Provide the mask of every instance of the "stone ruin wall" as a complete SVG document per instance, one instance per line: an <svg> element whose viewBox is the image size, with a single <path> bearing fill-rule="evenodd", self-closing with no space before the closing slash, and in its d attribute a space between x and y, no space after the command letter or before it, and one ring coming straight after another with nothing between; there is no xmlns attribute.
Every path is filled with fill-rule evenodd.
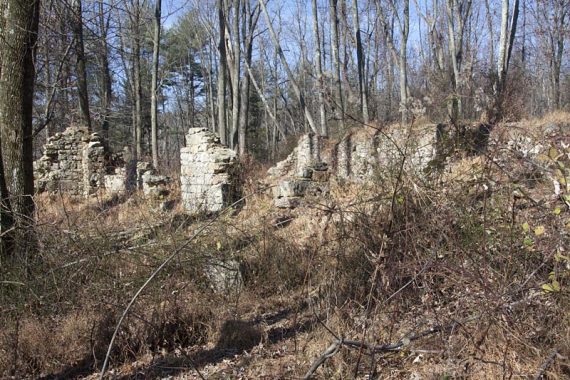
<svg viewBox="0 0 570 380"><path fill-rule="evenodd" d="M289 156L284 160L279 162L273 167L268 170L268 176L276 178L289 175L303 178L308 175L307 170L316 163L321 162L321 150L323 146L323 138L311 133L301 136L297 145Z"/></svg>
<svg viewBox="0 0 570 380"><path fill-rule="evenodd" d="M145 196L162 197L168 194L168 186L171 182L170 178L155 174L151 164L144 161L134 162L129 159L130 155L127 150L119 154L112 155L107 151L102 137L95 133L89 133L86 127L70 127L62 132L50 137L44 148L42 157L34 162L34 171L36 188L39 193L44 192L54 193L59 192L65 193L73 197L87 197L103 189L109 195L122 195L138 188L142 189Z"/></svg>
<svg viewBox="0 0 570 380"><path fill-rule="evenodd" d="M363 128L351 131L332 147L327 147L327 140L312 133L301 137L297 146L289 156L268 171L269 181L275 185L273 189L274 205L280 208L293 208L298 206L305 195L328 193L328 181L330 177L351 182L362 183L370 180L375 176L379 167L389 167L402 161L402 153L406 154L405 168L410 171L423 172L437 155L437 146L436 125L429 125L408 130L395 129L384 131L380 131L370 128Z"/></svg>
<svg viewBox="0 0 570 380"><path fill-rule="evenodd" d="M222 145L216 135L205 128L190 128L186 138L186 146L181 149L180 153L181 173L180 177L182 202L186 211L192 214L203 212L219 212L240 198L239 165L235 151Z"/></svg>
<svg viewBox="0 0 570 380"><path fill-rule="evenodd" d="M50 137L44 147L43 156L34 163L35 179L37 192L63 192L73 197L86 197L103 189L107 195L124 195L137 188L142 190L145 196L161 198L169 194L170 178L156 173L151 164L144 161L130 161L128 149L117 155L110 155L106 150L102 138L96 133L90 134L84 127L71 127L62 132ZM220 211L237 200L240 195L239 165L234 151L220 144L219 139L214 134L203 128L190 128L186 138L187 144L181 151L181 194L182 202L187 212L192 213Z"/></svg>
<svg viewBox="0 0 570 380"><path fill-rule="evenodd" d="M298 206L304 196L326 194L329 190L330 177L346 181L360 183L368 181L376 175L379 167L388 168L402 161L402 153L406 154L405 169L411 171L424 172L438 155L439 126L430 125L411 129L394 128L380 131L370 128L361 128L350 131L335 145L324 138L313 134L303 135L291 154L268 171L268 182L273 184L274 205L281 208L293 208ZM39 191L63 191L74 196L87 196L104 188L108 194L123 194L135 188L141 188L145 195L161 197L168 193L167 189L170 179L156 174L148 162L130 162L110 167L102 138L95 133L89 134L86 128L73 127L51 137L44 148L44 154L35 164L37 187ZM215 134L204 128L190 128L186 137L186 146L180 150L181 173L180 178L182 204L188 213L217 212L234 203L240 196L240 167L235 151L222 145ZM127 158L129 153L120 156Z"/></svg>
<svg viewBox="0 0 570 380"><path fill-rule="evenodd" d="M90 134L86 128L78 127L71 127L62 132L50 137L44 148L42 157L34 163L36 187L39 192L64 192L72 196L88 196L101 188L104 180L106 162L104 145L101 137L95 133Z"/></svg>

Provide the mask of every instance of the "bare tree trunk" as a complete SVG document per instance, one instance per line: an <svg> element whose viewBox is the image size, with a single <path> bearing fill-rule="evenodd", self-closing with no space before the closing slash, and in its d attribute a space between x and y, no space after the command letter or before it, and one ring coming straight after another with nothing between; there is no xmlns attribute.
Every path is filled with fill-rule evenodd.
<svg viewBox="0 0 570 380"><path fill-rule="evenodd" d="M326 117L326 113L323 93L324 91L324 84L322 62L321 45L318 18L317 0L312 0L313 31L315 38L315 58L317 74L318 94L318 103L320 118L320 128L322 136L328 136L329 132Z"/></svg>
<svg viewBox="0 0 570 380"><path fill-rule="evenodd" d="M510 31L508 41L508 46L506 59L505 74L502 79L505 80L508 69L510 64L510 60L512 55L512 51L516 34L517 26L519 11L519 0L514 0L513 8L513 12L511 16Z"/></svg>
<svg viewBox="0 0 570 380"><path fill-rule="evenodd" d="M137 90L135 77L134 62L135 60L131 51L128 65L125 54L120 54L119 59L121 63L121 67L126 77L126 81L129 85L128 88L131 101L135 101ZM132 153L130 158L129 156L130 161L134 162L138 159L137 144L136 145L137 137L137 117L136 106L131 106L131 129L130 131L132 139L132 147L131 145ZM118 33L120 51L127 52L124 33ZM122 30L121 19L119 15L117 17L119 30Z"/></svg>
<svg viewBox="0 0 570 380"><path fill-rule="evenodd" d="M245 64L246 68L251 65L253 52L253 42L255 30L259 17L260 8L256 5L252 11L249 0L244 0L242 9L243 13L242 20L242 35L245 52ZM243 112L240 119L239 134L238 138L239 154L241 156L245 155L247 151L246 141L247 128L249 124L249 112L250 104L249 100L250 86L252 75L245 75L242 81L242 91L241 100Z"/></svg>
<svg viewBox="0 0 570 380"><path fill-rule="evenodd" d="M522 41L521 54L521 58L523 69L525 69L526 63L526 29L527 31L526 24L527 4L524 0L523 3L523 10Z"/></svg>
<svg viewBox="0 0 570 380"><path fill-rule="evenodd" d="M276 119L278 116L278 98L280 91L279 85L278 66L278 56L277 49L273 49L273 55L272 59L273 65L270 69L270 77L275 84L273 87L272 95L273 99L272 105L273 111L273 116L274 114ZM278 136L276 127L278 126L276 121L272 130L272 139L271 143L272 149L272 153L271 157L273 160L276 158L278 149L277 146ZM268 84L267 85L268 81L264 80L263 84L263 88L267 88ZM285 127L286 130L286 124Z"/></svg>
<svg viewBox="0 0 570 380"><path fill-rule="evenodd" d="M218 100L218 131L220 138L221 144L227 144L226 123L226 100L225 96L226 88L226 68L227 58L225 38L225 7L222 0L218 0L217 7L218 7L219 29L219 37L218 48L219 54L218 77L218 92L217 96Z"/></svg>
<svg viewBox="0 0 570 380"><path fill-rule="evenodd" d="M433 63L437 71L437 73L441 75L445 72L444 63L444 56L442 42L443 39L437 28L437 24L439 9L439 4L438 0L429 0L425 0L426 13L423 12L418 0L414 0L417 11L422 19L423 18L427 26L428 36L428 40ZM433 9L431 13L427 12L427 10L430 1Z"/></svg>
<svg viewBox="0 0 570 380"><path fill-rule="evenodd" d="M0 130L0 261L3 257L12 253L13 249L13 237L12 228L14 225L14 219L12 216L12 208L10 205L10 195L6 186L6 179L4 175L4 163L2 157L2 130ZM6 20L4 17L0 17L0 37L4 37L4 28ZM0 1L0 15L4 15L7 5L5 1ZM2 71L2 60L0 56L0 78Z"/></svg>
<svg viewBox="0 0 570 380"><path fill-rule="evenodd" d="M468 19L470 13L472 0L462 1L460 5L457 0L447 0L446 7L447 11L447 15L449 43L449 49L453 72L453 79L452 83L453 89L453 97L451 107L450 117L453 124L456 124L462 116L462 105L460 89L461 77L461 69L463 57L463 49L464 29L465 23Z"/></svg>
<svg viewBox="0 0 570 380"><path fill-rule="evenodd" d="M5 0L6 7L2 15L4 24L0 41L1 63L0 74L0 141L3 164L0 168L3 174L0 185L0 193L9 193L11 197L10 203L16 228L14 235L15 248L14 253L27 261L33 247L33 233L30 228L34 225L34 203L32 197L34 193L33 166L33 135L32 126L35 74L34 59L39 17L39 0ZM2 201L7 198L2 195Z"/></svg>
<svg viewBox="0 0 570 380"><path fill-rule="evenodd" d="M214 62L212 51L213 47L209 47L208 50L209 54L208 65L208 92L209 106L210 106L209 110L211 126L211 131L216 131L216 113L214 97L214 83L213 79L214 69L213 64L214 66L213 60Z"/></svg>
<svg viewBox="0 0 570 380"><path fill-rule="evenodd" d="M158 81L159 59L160 48L161 28L161 6L162 0L155 0L154 23L153 50L153 63L151 83L151 142L152 160L154 168L158 168L159 163L158 150L158 112L157 108L158 102Z"/></svg>
<svg viewBox="0 0 570 380"><path fill-rule="evenodd" d="M108 37L108 27L109 23L105 19L104 5L103 0L100 0L98 4L99 8L99 25L101 36L100 35L101 43L100 59L101 71L101 90L102 94L101 99L102 103L101 106L102 110L101 131L104 138L108 140L109 134L109 124L110 110L112 99L112 80L110 72L109 59L109 51L107 39Z"/></svg>
<svg viewBox="0 0 570 380"><path fill-rule="evenodd" d="M367 85L365 71L365 62L364 51L361 37L359 15L358 4L358 0L353 0L353 14L355 26L355 30L357 57L358 74L359 84L359 93L360 103L363 120L365 124L369 123L368 103L367 90Z"/></svg>
<svg viewBox="0 0 570 380"><path fill-rule="evenodd" d="M556 50L557 52L555 56L554 69L554 94L553 96L554 100L554 104L555 110L559 110L561 105L560 102L561 95L560 92L560 76L561 72L562 60L564 48L564 40L563 31L560 31L557 37Z"/></svg>
<svg viewBox="0 0 570 380"><path fill-rule="evenodd" d="M348 75L349 68L348 67L352 54L349 53L347 38L352 36L350 27L348 24L348 17L347 13L346 0L337 0L337 7L339 22L339 52L342 50L342 54L339 54L339 58L341 62L341 79L343 82L342 91L343 89L343 105L345 118L346 120L346 110L348 99L355 98Z"/></svg>
<svg viewBox="0 0 570 380"><path fill-rule="evenodd" d="M502 105L507 73L515 35L518 17L519 4L519 0L514 0L514 7L511 20L510 31L509 35L509 23L508 19L509 13L509 0L503 0L502 5L501 20L501 29L497 67L498 76L497 78L495 98L493 109L491 110L490 121L492 123L497 122L502 112Z"/></svg>
<svg viewBox="0 0 570 380"><path fill-rule="evenodd" d="M136 0L134 19L133 42L134 46L133 51L133 78L135 93L134 92L135 108L135 147L135 159L139 160L144 156L142 139L143 135L142 99L141 56L141 40L142 36L140 32L141 20L141 8L138 0Z"/></svg>
<svg viewBox="0 0 570 380"><path fill-rule="evenodd" d="M239 24L240 4L240 0L233 0L234 7L232 27L231 58L231 70L230 74L232 85L232 123L230 143L231 148L236 149L238 144L238 131L240 123L240 65L241 61L240 46L240 28Z"/></svg>
<svg viewBox="0 0 570 380"><path fill-rule="evenodd" d="M399 53L395 46L393 37L394 25L394 20L389 24L385 13L382 7L382 1L376 0L376 7L379 14L379 19L384 29L385 42L390 51L394 62L398 61L399 70L400 104L401 120L403 124L407 124L408 120L408 95L407 58L407 44L409 32L409 0L403 0L403 15L401 16L393 0L388 1L388 5L391 6L393 18L397 19L400 32L400 46Z"/></svg>
<svg viewBox="0 0 570 380"><path fill-rule="evenodd" d="M3 160L1 135L2 130L0 128L0 265L3 257L13 253L13 231L14 221L9 198L9 194L6 183ZM0 16L0 37L3 37L5 33L5 18ZM7 4L4 0L0 4L0 15L4 15L6 10ZM2 61L2 55L0 51L0 75L1 77Z"/></svg>
<svg viewBox="0 0 570 380"><path fill-rule="evenodd" d="M332 40L331 45L333 64L333 76L335 84L336 96L338 103L338 107L335 107L338 111L337 117L339 118L341 130L344 130L345 126L344 124L345 112L341 78L341 67L339 53L339 46L340 42L338 25L339 24L337 4L338 0L330 0L330 8L331 28Z"/></svg>
<svg viewBox="0 0 570 380"><path fill-rule="evenodd" d="M306 21L304 13L303 14L304 10L302 10L299 1L297 1L296 5L296 22L299 44L299 51L298 76L301 89L305 94L307 91L307 61L308 63L306 44L305 35ZM304 133L308 133L308 127L305 119L303 119L303 129Z"/></svg>
<svg viewBox="0 0 570 380"><path fill-rule="evenodd" d="M196 104L195 83L195 77L193 72L191 72L190 75L189 85L190 93L190 100L189 105L190 103L189 117L191 127L196 125L195 117L196 113Z"/></svg>
<svg viewBox="0 0 570 380"><path fill-rule="evenodd" d="M454 18L456 1L454 0L447 0L446 4L448 29L449 49L453 72L453 78L452 82L453 92L451 106L450 118L452 124L456 124L460 116L460 104L458 90L460 71L459 67L460 63L458 60L458 50L461 48L456 46L456 37L455 22L458 21Z"/></svg>
<svg viewBox="0 0 570 380"><path fill-rule="evenodd" d="M86 66L84 49L83 28L83 21L81 0L74 0L73 4L72 27L75 40L76 62L76 69L78 85L78 90L79 106L82 119L90 132L92 130L89 106L89 100L87 84Z"/></svg>
<svg viewBox="0 0 570 380"><path fill-rule="evenodd" d="M560 100L561 96L560 91L560 79L565 40L568 26L566 22L570 6L570 2L567 0L556 0L553 11L555 15L554 22L553 38L551 38L552 44L555 46L552 46L552 71L553 93L553 106L554 110L560 109L561 104Z"/></svg>
<svg viewBox="0 0 570 380"><path fill-rule="evenodd" d="M13 231L14 221L7 188L4 173L4 168L2 156L2 149L1 138L0 141L0 264L2 257L11 254L13 249Z"/></svg>
<svg viewBox="0 0 570 380"><path fill-rule="evenodd" d="M44 91L44 96L46 100L46 105L44 114L45 116L45 122L46 138L46 143L50 136L49 130L50 108L51 95L52 89L57 86L53 83L51 65L51 56L50 52L51 48L49 44L45 43L44 49L45 63L45 68ZM37 135L38 131L34 131L34 135Z"/></svg>
<svg viewBox="0 0 570 380"><path fill-rule="evenodd" d="M519 12L519 0L514 0L513 14L511 15L510 31L509 35L509 0L503 0L503 4L501 12L501 38L499 42L499 55L497 63L497 67L499 91L502 91L504 87L512 51L517 28L517 23Z"/></svg>
<svg viewBox="0 0 570 380"><path fill-rule="evenodd" d="M59 85L62 90L59 107L59 121L63 124L68 124L71 119L71 115L73 114L70 99L71 78L72 76L71 63L67 59L67 53L65 54L60 54L59 59L65 61L63 68L63 73ZM66 18L61 17L58 27L58 31L60 38L59 40L60 46L70 45L70 50L74 47L74 38L69 36L68 26L69 26ZM62 13L69 11L66 7L63 7ZM55 132L57 132L56 128Z"/></svg>
<svg viewBox="0 0 570 380"><path fill-rule="evenodd" d="M270 106L262 90L259 86L252 72L248 62L246 62L245 65L248 75L262 102L264 104L266 113L270 116L276 128L281 134L284 140L286 141L287 137L284 130L280 127L278 123L275 115L272 111Z"/></svg>
<svg viewBox="0 0 570 380"><path fill-rule="evenodd" d="M501 23L500 36L498 57L497 70L499 86L503 84L503 78L506 73L506 56L508 49L507 42L508 44L508 26L509 4L509 0L502 0Z"/></svg>
<svg viewBox="0 0 570 380"><path fill-rule="evenodd" d="M404 19L401 21L400 30L401 28L400 55L399 59L400 63L399 65L400 77L400 106L402 114L402 122L404 125L408 123L408 88L407 65L407 44L409 32L409 0L404 0L404 8L403 15Z"/></svg>
<svg viewBox="0 0 570 380"><path fill-rule="evenodd" d="M271 20L267 11L265 4L263 0L259 0L259 3L266 19L270 34L280 59L284 67L292 86L295 93L299 100L302 109L311 129L314 133L319 134L320 132L316 127L314 120L310 111L306 105L304 96L300 89L288 64L285 56L280 46L279 40L278 40L272 25Z"/></svg>
<svg viewBox="0 0 570 380"><path fill-rule="evenodd" d="M494 49L495 51L494 23L493 25L493 23L492 16L490 8L489 0L485 0L486 15L487 21L487 26L489 30L489 40L490 62L495 62Z"/></svg>
<svg viewBox="0 0 570 380"><path fill-rule="evenodd" d="M238 154L243 157L247 153L246 138L247 129L249 122L249 103L250 81L249 75L245 75L241 82L241 92L240 99L241 97L242 114L239 121L238 134ZM245 50L245 63L250 65L252 58L252 52L251 39L253 38L251 29L247 31L248 20L250 19L251 15L249 12L249 0L244 0L242 16L242 33Z"/></svg>
<svg viewBox="0 0 570 380"><path fill-rule="evenodd" d="M138 41L138 37L135 37L136 42L135 43L133 69L133 77L135 89L135 110L134 108L135 116L135 145L136 147L135 154L136 160L140 159L144 156L142 139L143 135L142 104L142 92L141 73L140 50L140 46Z"/></svg>
<svg viewBox="0 0 570 380"><path fill-rule="evenodd" d="M204 49L199 51L200 60L203 64L201 66L202 75L205 80L204 86L206 93L206 109L207 111L206 124L209 129L215 132L216 121L216 115L214 98L213 81L213 66L212 49L211 44L207 44L209 45Z"/></svg>

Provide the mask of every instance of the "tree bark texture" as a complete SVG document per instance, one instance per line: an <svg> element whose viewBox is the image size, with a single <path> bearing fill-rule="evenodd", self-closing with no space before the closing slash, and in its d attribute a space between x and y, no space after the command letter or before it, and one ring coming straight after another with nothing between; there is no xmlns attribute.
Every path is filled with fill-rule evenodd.
<svg viewBox="0 0 570 380"><path fill-rule="evenodd" d="M81 0L74 0L73 5L72 26L75 42L76 64L76 69L78 93L79 107L82 121L89 131L92 130L87 82L86 66L84 49L83 26L82 5Z"/></svg>
<svg viewBox="0 0 570 380"><path fill-rule="evenodd" d="M217 4L218 10L219 32L218 50L219 54L218 75L218 91L217 95L218 111L218 133L222 144L227 144L226 133L226 99L225 95L226 89L226 66L227 58L225 38L225 8L223 0L218 0Z"/></svg>
<svg viewBox="0 0 570 380"><path fill-rule="evenodd" d="M238 133L240 122L240 82L240 63L241 59L240 48L240 28L239 24L240 6L240 0L233 0L233 7L234 9L232 22L231 49L231 65L232 97L232 124L230 146L234 149L236 149L238 144Z"/></svg>
<svg viewBox="0 0 570 380"><path fill-rule="evenodd" d="M367 88L365 68L365 58L360 29L360 25L358 4L358 0L353 0L353 11L355 27L356 48L359 85L359 95L360 105L363 121L367 125L369 122L368 103Z"/></svg>
<svg viewBox="0 0 570 380"><path fill-rule="evenodd" d="M407 45L409 33L409 0L404 0L404 4L403 19L400 23L400 28L401 42L399 58L400 82L400 106L402 114L402 123L407 124L409 120L408 109L408 88L407 65Z"/></svg>
<svg viewBox="0 0 570 380"><path fill-rule="evenodd" d="M109 61L109 46L107 41L109 24L105 19L103 0L99 1L99 18L101 37L101 49L100 53L101 73L101 91L102 95L101 100L102 115L101 120L101 131L104 138L108 140L109 134L109 121L112 98L112 80Z"/></svg>
<svg viewBox="0 0 570 380"><path fill-rule="evenodd" d="M158 81L159 59L160 48L161 28L161 0L155 0L154 23L153 48L153 62L151 84L151 142L152 160L154 168L158 168L159 163L158 150Z"/></svg>
<svg viewBox="0 0 570 380"><path fill-rule="evenodd" d="M318 17L317 0L312 0L313 31L315 38L315 59L317 74L318 96L317 100L318 104L320 120L320 131L323 136L328 136L329 133L328 128L328 124L326 118L326 112L324 98L324 81L322 63L321 45L320 36Z"/></svg>
<svg viewBox="0 0 570 380"><path fill-rule="evenodd" d="M333 64L333 77L335 85L336 95L336 99L339 103L334 107L338 110L337 117L339 118L341 130L344 130L345 109L344 104L344 99L341 78L341 67L339 53L340 38L339 37L339 31L338 6L338 0L330 0L331 35L332 33L331 45Z"/></svg>
<svg viewBox="0 0 570 380"><path fill-rule="evenodd" d="M142 37L140 33L141 19L141 12L140 5L137 0L135 6L134 12L132 44L133 42L133 73L135 110L135 159L138 160L144 156L142 139L143 137L143 127L142 104L142 89L141 66L141 39Z"/></svg>
<svg viewBox="0 0 570 380"><path fill-rule="evenodd" d="M1 66L0 71L0 140L4 174L0 182L4 182L5 187L0 183L1 193L7 192L10 196L10 203L16 229L14 234L17 254L27 254L30 247L30 228L34 223L34 203L32 197L34 193L33 168L33 142L32 119L33 100L35 79L34 58L38 27L39 11L39 0L5 0L5 7L3 15L3 32L0 41Z"/></svg>

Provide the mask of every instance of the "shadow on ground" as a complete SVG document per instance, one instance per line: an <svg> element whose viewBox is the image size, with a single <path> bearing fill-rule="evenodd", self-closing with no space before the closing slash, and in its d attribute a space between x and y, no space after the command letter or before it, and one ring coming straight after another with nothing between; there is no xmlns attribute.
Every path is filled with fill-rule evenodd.
<svg viewBox="0 0 570 380"><path fill-rule="evenodd" d="M257 336L251 331L260 331L262 323L270 326L286 320L294 313L297 313L306 308L307 304L302 304L298 310L284 309L272 314L256 318L251 321L228 321L223 324L220 334L220 339L215 347L211 349L204 349L196 348L192 351L179 354L170 353L155 359L152 363L145 367L133 370L133 373L108 377L115 380L148 379L162 378L186 372L193 372L200 379L199 370L208 365L214 365L251 349L262 341L262 335ZM297 334L311 331L318 322L316 316L301 320L291 326L281 326L268 329L265 334L267 345L275 344L293 337ZM41 380L78 379L93 374L96 365L91 357L83 360L77 364L66 368L58 373L40 377ZM246 331L248 338L244 339L240 336L236 337L232 336L228 338L228 331L237 331Z"/></svg>

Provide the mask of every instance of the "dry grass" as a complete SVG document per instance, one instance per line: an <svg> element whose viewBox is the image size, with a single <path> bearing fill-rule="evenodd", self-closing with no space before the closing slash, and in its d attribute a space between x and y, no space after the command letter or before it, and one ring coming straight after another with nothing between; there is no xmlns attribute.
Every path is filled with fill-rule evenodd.
<svg viewBox="0 0 570 380"><path fill-rule="evenodd" d="M245 189L247 202L237 215L224 214L187 246L145 292L122 327L112 357L112 366L120 376L157 378L171 375L197 379L196 367L207 378L300 378L337 336L377 344L394 343L438 325L442 329L393 351L374 354L344 346L318 369L314 378L331 379L359 378L428 379L456 378L487 379L534 376L555 349L561 355L544 371L552 379L569 377L567 357L570 353L569 310L570 263L566 261L570 211L561 198L553 196L552 180L556 175L556 160L541 162L496 143L483 156L453 155L445 172L428 180L394 166L377 174L383 181L365 186L331 182L331 194L294 211L275 211L267 194L259 193L261 168L251 162ZM65 378L88 376L100 367L112 330L126 303L154 268L211 219L162 213L140 195L117 203L95 198L85 203L62 197L37 198L41 253L28 274L14 262L2 267L0 353L0 377L32 378L53 373ZM237 262L243 275L242 285L215 290L208 266ZM546 153L553 146L562 150L561 139L538 135ZM531 124L565 123L569 115L559 114ZM543 289L555 279L561 287L554 292ZM275 222L290 217L287 227L278 227ZM567 156L556 158L569 168ZM495 136L506 138L499 128Z"/></svg>
<svg viewBox="0 0 570 380"><path fill-rule="evenodd" d="M530 129L539 129L544 126L548 124L570 124L570 113L566 111L561 110L557 111L551 112L538 119L532 119L522 120L521 123L524 126Z"/></svg>

